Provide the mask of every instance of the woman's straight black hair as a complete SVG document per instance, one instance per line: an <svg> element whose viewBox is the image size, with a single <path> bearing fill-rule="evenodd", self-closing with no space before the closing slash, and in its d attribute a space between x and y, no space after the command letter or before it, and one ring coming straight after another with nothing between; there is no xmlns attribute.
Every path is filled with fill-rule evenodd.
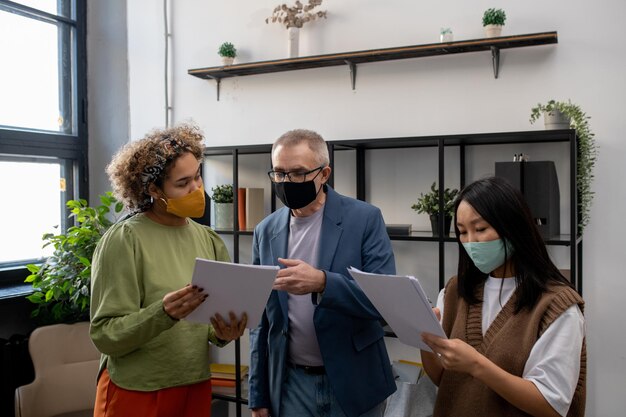
<svg viewBox="0 0 626 417"><path fill-rule="evenodd" d="M459 240L459 231L456 221L456 214L460 203L465 200L497 232L501 239L508 241L514 250L511 259L514 265L516 285L519 292L515 310L516 314L524 308L532 308L546 289L548 281L572 286L570 282L563 276L551 260L537 226L534 222L529 208L521 193L506 180L499 177L490 177L472 182L462 190L455 201L455 218L454 225L459 246L458 279L459 295L470 304L478 303L476 289L487 279L487 274L481 272L474 264Z"/></svg>

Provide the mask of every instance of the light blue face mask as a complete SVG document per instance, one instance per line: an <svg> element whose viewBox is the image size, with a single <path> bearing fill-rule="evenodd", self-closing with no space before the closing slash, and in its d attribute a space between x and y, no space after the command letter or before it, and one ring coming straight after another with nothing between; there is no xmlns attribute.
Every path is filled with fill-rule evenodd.
<svg viewBox="0 0 626 417"><path fill-rule="evenodd" d="M505 245L503 239L497 239L492 241L480 242L471 242L463 243L463 246L477 268L483 273L488 274L500 266L504 264L506 260L512 256L513 249L510 243L506 240L506 255L508 255L507 259L505 259Z"/></svg>

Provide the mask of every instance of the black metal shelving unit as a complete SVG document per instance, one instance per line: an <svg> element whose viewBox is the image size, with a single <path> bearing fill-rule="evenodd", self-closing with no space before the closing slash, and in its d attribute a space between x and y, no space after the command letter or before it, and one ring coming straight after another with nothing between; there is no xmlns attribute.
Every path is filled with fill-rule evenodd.
<svg viewBox="0 0 626 417"><path fill-rule="evenodd" d="M574 130L538 130L533 131L430 136L340 140L328 141L331 166L334 166L334 153L346 150L355 151L356 165L356 197L367 202L366 187L366 153L383 149L426 148L437 148L438 158L438 184L445 184L445 151L452 147L459 147L460 187L465 185L466 146L499 145L508 145L534 143L538 144L567 142L569 151L569 194L570 234L555 236L546 239L546 245L570 247L570 281L582 295L582 237L577 234L579 217L576 178L577 154L576 134ZM239 188L239 155L266 154L270 158L271 144L265 145L252 145L213 147L205 149L204 156L232 156L232 165L233 189ZM438 245L439 263L439 288L443 288L445 281L445 243L456 241L453 237L444 236L442 216L439 216L439 236L434 236L428 232L415 232L407 236L389 236L393 240L431 242ZM234 210L234 230L218 230L219 233L233 235L234 261L239 262L239 237L252 234L250 230L238 231L238 210ZM241 406L248 403L242 395L241 387L237 385L235 397L217 394L213 397L237 403L237 417L241 417ZM241 362L239 340L237 340L235 356L236 367L238 371ZM439 187L440 207L443 207L443 187ZM275 197L272 189L271 202L271 210L275 211ZM234 193L234 207L238 207L237 193Z"/></svg>
<svg viewBox="0 0 626 417"><path fill-rule="evenodd" d="M435 43L357 51L254 62L243 63L234 65L189 69L188 74L203 79L216 81L217 91L217 98L219 102L221 80L227 78L317 68L336 66L345 66L349 69L352 90L356 88L357 65L366 63L465 53L487 51L491 52L492 64L494 77L498 79L500 63L500 49L506 49L553 44L558 43L558 36L556 31L538 33L467 40L444 43Z"/></svg>

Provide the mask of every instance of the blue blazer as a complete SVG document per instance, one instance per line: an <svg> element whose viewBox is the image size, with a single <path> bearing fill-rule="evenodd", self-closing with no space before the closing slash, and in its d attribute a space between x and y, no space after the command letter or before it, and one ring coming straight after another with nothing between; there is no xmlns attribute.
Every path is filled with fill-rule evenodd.
<svg viewBox="0 0 626 417"><path fill-rule="evenodd" d="M389 359L383 338L384 333L380 322L382 318L346 270L350 266L369 272L395 274L395 262L391 245L380 210L367 203L340 195L331 188L325 186L327 194L321 231L318 267L326 273L326 288L318 303L316 294L312 294L312 303L317 304L313 319L321 353L328 378L340 406L348 417L356 417L380 403L396 390ZM288 293L274 290L270 295L260 326L250 333L251 349L249 384L249 408L269 408L272 417L279 417L282 384L285 376L288 347ZM253 240L253 264L278 265L277 258L287 258L290 210L284 207L269 215L255 228Z"/></svg>

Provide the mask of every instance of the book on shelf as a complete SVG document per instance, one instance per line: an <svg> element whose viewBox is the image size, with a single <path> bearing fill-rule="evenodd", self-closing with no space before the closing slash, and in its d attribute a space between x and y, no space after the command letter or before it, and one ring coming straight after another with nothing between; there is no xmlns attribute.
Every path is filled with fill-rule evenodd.
<svg viewBox="0 0 626 417"><path fill-rule="evenodd" d="M246 188L241 188L241 186L238 190L238 208L237 206L238 214L238 230L246 230Z"/></svg>
<svg viewBox="0 0 626 417"><path fill-rule="evenodd" d="M410 224L386 224L386 229L388 234L391 235L410 235L412 231L412 225Z"/></svg>
<svg viewBox="0 0 626 417"><path fill-rule="evenodd" d="M229 387L235 387L236 383L237 382L233 379L229 379L217 378L211 377L211 382L212 386Z"/></svg>
<svg viewBox="0 0 626 417"><path fill-rule="evenodd" d="M212 394L218 394L235 397L236 395L236 385L231 386L227 386L215 385L212 380ZM247 398L248 388L247 379L241 380L241 394L243 398Z"/></svg>
<svg viewBox="0 0 626 417"><path fill-rule="evenodd" d="M230 380L235 381L236 377L235 369L235 365L231 364L212 363L210 365L211 379L219 379ZM240 376L242 380L247 376L249 367L246 365L240 365Z"/></svg>
<svg viewBox="0 0 626 417"><path fill-rule="evenodd" d="M251 230L255 228L258 223L265 217L264 202L264 188L246 188L245 205L245 216L247 229Z"/></svg>

